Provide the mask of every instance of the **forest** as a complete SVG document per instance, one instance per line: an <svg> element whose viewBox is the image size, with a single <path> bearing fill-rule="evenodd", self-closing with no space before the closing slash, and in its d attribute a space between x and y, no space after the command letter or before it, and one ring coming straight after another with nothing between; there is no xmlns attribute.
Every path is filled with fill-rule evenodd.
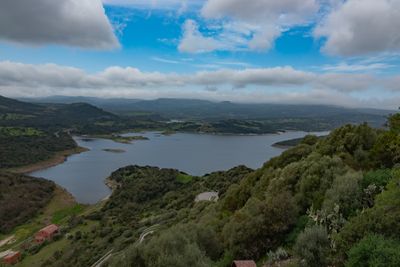
<svg viewBox="0 0 400 267"><path fill-rule="evenodd" d="M0 234L6 234L17 226L26 222L38 213L50 200L53 196L53 192L55 188L55 184L53 182L43 179L34 178L24 175L5 172L0 172Z"/></svg>
<svg viewBox="0 0 400 267"><path fill-rule="evenodd" d="M68 247L47 261L47 266L89 266L109 251L113 252L106 266L214 266L219 267L230 266L233 259L253 259L263 266L399 266L400 256L399 224L400 214L400 114L389 117L387 130L370 128L367 124L342 126L323 139L308 135L296 146L265 163L261 169L253 170L241 166L225 172L218 172L199 177L194 177L176 170L151 167L128 166L115 171L109 178L114 186L114 192L101 209L82 216L80 224L96 225L71 237ZM194 201L197 194L214 190L219 193L219 201ZM151 230L151 234L142 240L140 235Z"/></svg>

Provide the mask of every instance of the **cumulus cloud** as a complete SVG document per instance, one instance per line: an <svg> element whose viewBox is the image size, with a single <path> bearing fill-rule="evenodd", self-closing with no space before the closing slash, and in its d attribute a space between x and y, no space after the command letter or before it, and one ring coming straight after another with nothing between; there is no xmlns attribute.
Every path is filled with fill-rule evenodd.
<svg viewBox="0 0 400 267"><path fill-rule="evenodd" d="M231 88L243 88L251 86L256 86L276 88L298 88L306 86L331 89L344 92L363 91L373 87L381 87L382 89L393 90L393 85L399 77L378 78L370 74L334 73L317 73L298 70L288 66L284 67L262 68L248 68L240 70L230 69L221 69L210 71L202 71L191 74L185 74L150 72L144 72L136 68L115 66L109 67L98 73L90 74L80 69L52 64L35 65L4 61L0 65L0 86L66 88L89 88L93 89L102 88L130 88L165 87L174 86L178 87L189 86L231 86Z"/></svg>
<svg viewBox="0 0 400 267"><path fill-rule="evenodd" d="M396 0L347 0L338 5L333 11L329 13L315 30L314 35L317 37L323 37L327 39L322 51L332 55L349 56L369 55L367 54L386 52L400 52L400 1Z"/></svg>
<svg viewBox="0 0 400 267"><path fill-rule="evenodd" d="M210 37L206 37L199 31L198 26L196 22L192 20L187 20L183 27L183 37L178 47L179 51L183 52L194 53L208 52L222 48L223 44L215 39Z"/></svg>
<svg viewBox="0 0 400 267"><path fill-rule="evenodd" d="M206 71L197 73L187 78L187 80L192 83L196 84L217 85L227 83L231 85L235 88L243 88L250 85L273 86L300 86L311 82L314 78L315 74L307 72L296 70L290 67L275 67L273 68L266 68L237 70L227 69L212 71Z"/></svg>
<svg viewBox="0 0 400 267"><path fill-rule="evenodd" d="M0 40L34 45L57 44L87 48L104 49L110 49L118 47L119 43L115 36L111 25L105 13L101 0L37 0L33 2L22 0L4 0L1 2L0 15Z"/></svg>
<svg viewBox="0 0 400 267"><path fill-rule="evenodd" d="M278 22L283 25L289 25L297 23L302 23L308 19L306 18L318 10L318 3L314 0L283 0L279 1L271 0L245 1L239 0L208 0L205 4L202 10L202 15L207 18L224 18L228 17L249 22L254 22L258 23L267 21L274 22Z"/></svg>
<svg viewBox="0 0 400 267"><path fill-rule="evenodd" d="M0 65L0 94L12 96L78 95L116 97L154 98L161 97L184 97L245 102L309 103L351 105L368 105L376 106L378 102L381 108L384 103L391 103L388 108L397 105L394 99L400 100L396 95L399 89L399 76L378 78L369 74L337 73L319 73L297 70L291 67L257 68L249 68L241 70L223 69L186 74L151 72L144 72L136 68L113 66L96 73L88 73L78 68L50 64L36 65L4 61ZM352 95L356 93L361 94L369 90L379 90L381 98L380 100L371 96L369 100Z"/></svg>
<svg viewBox="0 0 400 267"><path fill-rule="evenodd" d="M248 50L265 51L273 47L275 41L286 28L307 23L314 15L318 10L319 5L316 0L282 0L280 1L270 0L248 1L236 0L207 0L201 10L201 16L207 20L211 20L210 28L215 28L216 24L221 28L212 38L208 37L206 42L201 42L197 44L193 42L188 42L185 34L180 45L184 44L187 52L208 52L216 50ZM200 32L196 32L196 37L202 36ZM205 45L204 49L201 49L201 44ZM208 45L213 42L212 46Z"/></svg>

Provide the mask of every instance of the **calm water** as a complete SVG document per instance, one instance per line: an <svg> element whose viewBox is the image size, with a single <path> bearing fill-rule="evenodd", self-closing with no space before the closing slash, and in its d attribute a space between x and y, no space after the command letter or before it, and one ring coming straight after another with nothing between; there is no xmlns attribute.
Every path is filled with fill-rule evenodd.
<svg viewBox="0 0 400 267"><path fill-rule="evenodd" d="M136 141L131 144L121 144L110 140L100 139L93 139L89 141L79 137L74 138L80 146L89 148L90 151L71 156L62 164L43 170L32 173L33 176L46 178L53 181L62 186L72 193L80 203L95 203L110 194L110 190L104 183L105 178L118 168L132 164L141 165L146 165L178 169L193 175L200 175L219 170L225 170L241 164L254 168L261 167L263 163L269 159L282 153L283 149L270 146L279 141L302 137L308 133L302 132L288 132L281 134L258 135L252 136L224 135L189 134L182 133L166 136L151 132L140 134L151 139ZM116 153L103 151L103 149L124 149L125 153ZM326 131L313 134L326 135Z"/></svg>

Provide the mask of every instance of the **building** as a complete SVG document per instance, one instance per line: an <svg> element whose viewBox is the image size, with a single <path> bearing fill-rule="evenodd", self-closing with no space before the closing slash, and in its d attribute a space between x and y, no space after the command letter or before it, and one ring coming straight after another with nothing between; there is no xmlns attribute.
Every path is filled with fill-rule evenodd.
<svg viewBox="0 0 400 267"><path fill-rule="evenodd" d="M255 262L252 260L237 260L232 263L231 267L257 267Z"/></svg>
<svg viewBox="0 0 400 267"><path fill-rule="evenodd" d="M7 254L7 255L3 257L3 263L7 265L11 265L15 264L19 262L21 258L21 253L18 251L11 251L11 252Z"/></svg>
<svg viewBox="0 0 400 267"><path fill-rule="evenodd" d="M35 242L39 244L40 244L47 240L51 240L54 236L55 234L59 233L59 228L57 225L53 224L52 224L45 227L36 233L35 238Z"/></svg>
<svg viewBox="0 0 400 267"><path fill-rule="evenodd" d="M196 196L195 201L195 202L206 201L214 201L214 202L218 201L219 197L219 196L218 192L203 192Z"/></svg>

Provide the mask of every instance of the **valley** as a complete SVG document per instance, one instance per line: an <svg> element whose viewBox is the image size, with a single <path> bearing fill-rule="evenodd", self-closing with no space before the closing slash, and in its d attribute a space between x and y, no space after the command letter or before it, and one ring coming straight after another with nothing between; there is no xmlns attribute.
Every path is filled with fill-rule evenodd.
<svg viewBox="0 0 400 267"><path fill-rule="evenodd" d="M400 267L400 0L38 0L0 0L0 267Z"/></svg>
<svg viewBox="0 0 400 267"><path fill-rule="evenodd" d="M51 113L54 104L40 105L8 100L7 114L24 114L2 120L1 133L3 155L1 181L9 186L4 192L17 192L18 184L9 179L24 179L27 188L36 188L36 183L44 183L45 188L31 189L30 201L15 202L15 211L22 216L11 222L5 214L0 217L13 224L2 230L0 240L8 240L1 250L21 251L21 262L16 266L89 266L99 262L103 266L160 266L166 260L184 265L226 267L236 258L253 259L261 265L282 261L294 263L306 256L299 247L308 233L317 233L326 245L319 245L319 249L325 249L317 259L303 258L307 260L329 260L339 265L355 256L346 252L356 253L365 238L374 238L372 242L378 242L381 237L393 238L397 228L392 223L397 220L396 213L383 217L378 216L389 205L395 208L397 189L399 148L398 115L389 116L388 127L372 128L366 124L345 125L335 129L328 127L322 129L330 131L305 132L297 130L296 124L287 127L277 126L281 133L255 130L253 122L246 121L246 130L236 127L236 121L229 125L230 130L206 130L206 120L194 122L201 125L199 129L187 128L188 122L180 120L169 122L120 117L93 107L91 116L67 119L60 123L51 117L66 113ZM40 245L32 244L34 233L51 222L60 227L61 235ZM218 197L197 202L198 196L211 194ZM35 120L28 120L26 116L34 110L40 114ZM388 232L376 226L375 221L365 220L367 216L392 231ZM15 196L2 193L4 201ZM78 106L87 108L86 104L74 105L74 112ZM67 104L57 104L58 108L65 109ZM369 236L371 230L378 236ZM328 249L333 245L338 247L334 250ZM170 247L171 242L176 243L176 247ZM184 255L177 260L174 255ZM26 211L26 216L17 210ZM397 246L394 240L390 246Z"/></svg>

